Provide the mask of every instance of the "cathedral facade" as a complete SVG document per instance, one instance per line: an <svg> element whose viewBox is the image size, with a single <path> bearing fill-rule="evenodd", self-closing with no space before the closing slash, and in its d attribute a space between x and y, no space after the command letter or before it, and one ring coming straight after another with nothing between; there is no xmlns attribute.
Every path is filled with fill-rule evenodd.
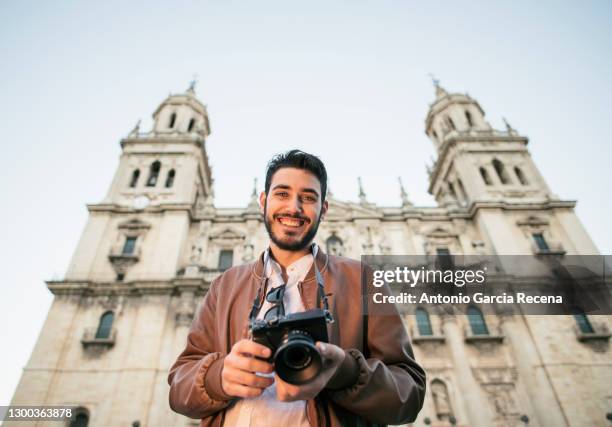
<svg viewBox="0 0 612 427"><path fill-rule="evenodd" d="M211 130L206 106L197 99L193 85L184 93L170 96L153 112L153 129L142 133L138 126L121 141L122 154L109 191L100 203L87 205L90 216L64 279L46 282L55 297L42 330L13 397L12 405L76 405L79 409L70 426L196 426L200 423L172 412L168 404L167 371L183 348L195 310L213 279L230 266L252 262L269 244L254 187L251 203L241 208L219 208L214 205L213 179L205 146ZM466 94L449 93L436 83L436 97L427 114L424 130L437 149L437 161L429 168L429 191L437 200L437 207L414 207L400 181L399 206L383 207L370 203L361 188L359 202L346 202L329 195L329 209L315 240L326 252L357 258L364 254L463 254L533 254L584 255L599 253L574 211L575 201L562 200L551 191L528 152L528 140L507 124L503 131L491 128L479 103ZM463 316L443 316L421 310L405 317L417 361L423 365L429 377L425 405L414 426L501 426L609 426L606 416L612 409L612 352L609 347L609 316L510 316L482 315L475 324Z"/></svg>

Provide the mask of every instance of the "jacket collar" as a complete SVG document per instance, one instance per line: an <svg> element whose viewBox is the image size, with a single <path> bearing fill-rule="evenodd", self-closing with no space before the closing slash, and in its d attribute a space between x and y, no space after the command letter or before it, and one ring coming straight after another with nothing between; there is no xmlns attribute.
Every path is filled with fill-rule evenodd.
<svg viewBox="0 0 612 427"><path fill-rule="evenodd" d="M320 273L323 274L327 268L328 262L328 255L322 251L321 246L319 246L317 252L315 259L316 264L319 269ZM264 262L264 258L265 250L259 256L257 260L253 266L252 273L257 280L262 280L263 276ZM309 270L302 283L308 283L312 282L316 283L315 273L313 264Z"/></svg>

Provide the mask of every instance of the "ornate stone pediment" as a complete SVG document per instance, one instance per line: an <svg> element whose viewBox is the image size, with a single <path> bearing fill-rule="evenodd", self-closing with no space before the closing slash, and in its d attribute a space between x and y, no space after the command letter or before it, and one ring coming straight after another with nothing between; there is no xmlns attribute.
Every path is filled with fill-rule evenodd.
<svg viewBox="0 0 612 427"><path fill-rule="evenodd" d="M448 238L453 238L457 237L457 233L454 232L444 227L436 227L432 229L431 229L424 234L429 238L441 239Z"/></svg>
<svg viewBox="0 0 612 427"><path fill-rule="evenodd" d="M217 241L221 240L222 241L241 241L245 239L245 234L236 230L236 229L230 227L226 227L218 231L216 231L210 234L209 239Z"/></svg>
<svg viewBox="0 0 612 427"><path fill-rule="evenodd" d="M525 226L530 227L540 227L547 226L549 225L549 221L543 218L532 215L522 219L517 220L517 225L525 227Z"/></svg>
<svg viewBox="0 0 612 427"><path fill-rule="evenodd" d="M138 218L133 218L123 222L118 225L119 230L126 232L127 231L135 232L137 235L151 228L151 224L142 220Z"/></svg>
<svg viewBox="0 0 612 427"><path fill-rule="evenodd" d="M383 212L374 206L365 206L349 202L345 202L334 198L328 198L329 207L327 217L331 219L343 219L376 218L383 218Z"/></svg>

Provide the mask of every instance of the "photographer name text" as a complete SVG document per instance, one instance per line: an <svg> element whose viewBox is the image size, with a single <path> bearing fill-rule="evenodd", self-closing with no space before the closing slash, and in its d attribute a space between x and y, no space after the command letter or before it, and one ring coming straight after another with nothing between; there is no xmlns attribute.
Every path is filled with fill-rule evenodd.
<svg viewBox="0 0 612 427"><path fill-rule="evenodd" d="M388 295L382 292L375 292L372 296L373 302L377 304L468 304L472 303L483 304L563 304L563 297L559 295L531 295L523 292L490 294L483 292L470 292L466 294L460 293L450 295L433 290L437 286L451 286L462 288L467 285L486 286L487 268L477 269L428 269L424 267L415 269L407 267L397 267L391 269L373 270L372 275L372 284L376 289L385 285L394 286L401 286L416 293L404 292L393 295Z"/></svg>
<svg viewBox="0 0 612 427"><path fill-rule="evenodd" d="M563 297L558 295L529 295L519 292L514 295L504 293L500 295L488 295L478 292L471 295L464 295L460 293L456 295L429 294L423 293L418 296L413 294L405 293L401 293L397 295L388 295L379 292L372 294L373 302L377 304L468 304L473 302L479 304L512 304L516 303L521 304L563 304Z"/></svg>

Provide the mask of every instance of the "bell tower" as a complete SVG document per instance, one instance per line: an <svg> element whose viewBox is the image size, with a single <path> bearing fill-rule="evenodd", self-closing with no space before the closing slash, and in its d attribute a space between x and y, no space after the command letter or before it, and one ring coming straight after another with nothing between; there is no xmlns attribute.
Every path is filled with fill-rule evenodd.
<svg viewBox="0 0 612 427"><path fill-rule="evenodd" d="M77 404L77 420L91 420L93 425L147 425L154 426L185 425L183 417L170 411L167 405L167 370L183 345L198 301L209 282L201 276L185 278L183 272L190 239L198 230L197 207L202 199L212 202L212 179L206 148L210 128L206 106L198 100L193 83L185 92L168 96L153 113L153 128L142 132L139 123L120 141L121 151L117 168L108 192L101 202L87 205L89 217L64 278L47 282L48 289L54 294L53 302L39 338L13 398L13 404Z"/></svg>
<svg viewBox="0 0 612 427"><path fill-rule="evenodd" d="M111 186L103 202L132 207L136 209L146 206L177 204L194 204L197 196L207 197L212 195L212 181L206 149L206 139L210 134L210 126L206 106L195 97L194 82L185 93L170 95L159 105L153 114L153 129L148 132L140 132L140 120L135 127L121 142L122 152L120 163Z"/></svg>
<svg viewBox="0 0 612 427"><path fill-rule="evenodd" d="M436 161L429 169L429 191L441 206L450 207L466 207L477 201L502 201L509 203L523 203L527 201L539 201L556 199L536 167L527 148L528 138L521 135L506 122L506 129L502 131L493 129L486 119L485 114L479 103L467 94L449 93L434 79L436 98L430 107L425 124L425 132L434 144L438 156Z"/></svg>
<svg viewBox="0 0 612 427"><path fill-rule="evenodd" d="M101 203L88 205L90 218L66 275L67 280L133 281L155 277L171 278L175 276L184 242L199 199L212 201L212 177L206 150L207 137L211 134L207 108L195 95L195 82L183 93L169 95L153 112L153 128L142 133L139 123L120 143L122 150L117 168L111 186Z"/></svg>
<svg viewBox="0 0 612 427"><path fill-rule="evenodd" d="M206 106L201 103L195 96L195 81L193 81L185 93L170 96L160 104L153 114L154 124L153 131L159 134L191 134L198 135L203 140L210 135L210 126Z"/></svg>
<svg viewBox="0 0 612 427"><path fill-rule="evenodd" d="M536 166L527 147L529 141L527 137L520 135L504 118L505 130L493 129L486 119L484 111L476 100L465 94L448 92L434 79L436 99L430 106L425 123L425 132L434 144L437 154L434 164L428 168L429 178L429 191L435 198L439 206L447 209L449 214L473 219L481 236L488 240L488 246L498 254L554 253L562 255L566 253L594 254L598 251L574 212L575 201L561 200L551 190Z"/></svg>

